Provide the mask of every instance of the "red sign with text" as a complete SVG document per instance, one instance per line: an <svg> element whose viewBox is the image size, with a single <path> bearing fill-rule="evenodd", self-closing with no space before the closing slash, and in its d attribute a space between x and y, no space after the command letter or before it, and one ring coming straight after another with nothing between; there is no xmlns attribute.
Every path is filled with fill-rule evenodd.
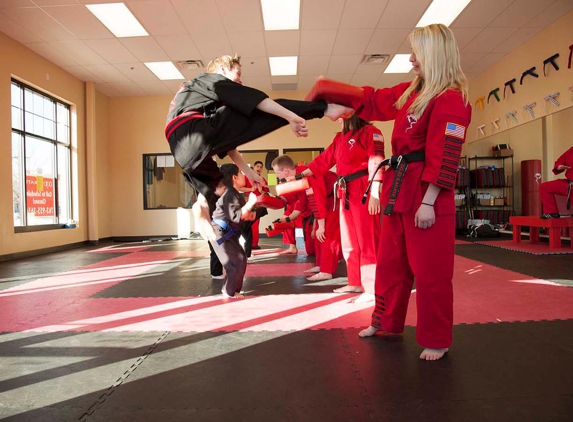
<svg viewBox="0 0 573 422"><path fill-rule="evenodd" d="M49 217L55 215L54 206L54 182L53 178L38 176L32 176L26 175L26 183L27 211L29 214L33 214L37 217Z"/></svg>

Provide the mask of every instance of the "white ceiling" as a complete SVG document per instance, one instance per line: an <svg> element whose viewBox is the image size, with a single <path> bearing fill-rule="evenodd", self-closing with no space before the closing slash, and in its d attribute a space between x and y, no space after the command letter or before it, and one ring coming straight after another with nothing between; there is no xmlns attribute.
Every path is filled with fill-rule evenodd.
<svg viewBox="0 0 573 422"><path fill-rule="evenodd" d="M360 65L364 54L394 54L411 52L407 36L432 0L301 0L301 29L290 31L264 31L260 0L128 0L124 2L149 33L150 37L116 38L86 9L85 4L117 2L113 0L0 0L0 31L83 80L96 82L97 89L109 96L167 95L176 92L181 81L159 81L142 62L163 61L201 60L205 63L218 55L238 53L242 56L243 79L246 84L266 91L295 86L302 90L309 89L318 75L323 75L357 85L390 86L411 78L410 74L383 74L386 65ZM573 0L473 0L451 26L457 38L462 57L462 65L469 78L476 76L573 8ZM270 76L268 56L299 56L298 76ZM184 71L185 78L193 78L199 71Z"/></svg>

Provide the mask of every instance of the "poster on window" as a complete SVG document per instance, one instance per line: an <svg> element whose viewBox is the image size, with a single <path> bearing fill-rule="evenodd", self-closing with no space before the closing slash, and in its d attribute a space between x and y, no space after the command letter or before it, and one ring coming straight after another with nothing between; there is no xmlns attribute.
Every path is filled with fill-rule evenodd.
<svg viewBox="0 0 573 422"><path fill-rule="evenodd" d="M54 216L54 179L50 177L26 175L26 182L27 213L38 217L49 217Z"/></svg>

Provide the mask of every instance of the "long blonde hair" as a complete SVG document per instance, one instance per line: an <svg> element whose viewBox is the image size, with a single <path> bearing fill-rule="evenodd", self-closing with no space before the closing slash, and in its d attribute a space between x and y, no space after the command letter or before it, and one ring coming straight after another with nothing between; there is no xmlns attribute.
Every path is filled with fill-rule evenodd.
<svg viewBox="0 0 573 422"><path fill-rule="evenodd" d="M432 24L425 27L415 29L410 35L413 54L420 63L423 77L417 76L406 91L402 95L395 104L398 109L402 108L412 93L421 91L410 107L408 111L418 118L422 115L432 98L451 88L461 92L465 103L468 104L468 81L461 68L459 51L452 31L446 26L442 24Z"/></svg>

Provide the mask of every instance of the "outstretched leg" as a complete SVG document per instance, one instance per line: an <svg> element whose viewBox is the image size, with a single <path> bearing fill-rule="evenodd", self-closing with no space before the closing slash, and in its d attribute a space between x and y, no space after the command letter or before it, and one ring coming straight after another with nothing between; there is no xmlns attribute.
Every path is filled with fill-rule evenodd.
<svg viewBox="0 0 573 422"><path fill-rule="evenodd" d="M209 205L207 200L202 194L198 194L197 201L193 205L192 209L195 220L196 229L201 235L205 239L211 241L216 241L216 236L213 228L211 224L211 220L209 210Z"/></svg>

